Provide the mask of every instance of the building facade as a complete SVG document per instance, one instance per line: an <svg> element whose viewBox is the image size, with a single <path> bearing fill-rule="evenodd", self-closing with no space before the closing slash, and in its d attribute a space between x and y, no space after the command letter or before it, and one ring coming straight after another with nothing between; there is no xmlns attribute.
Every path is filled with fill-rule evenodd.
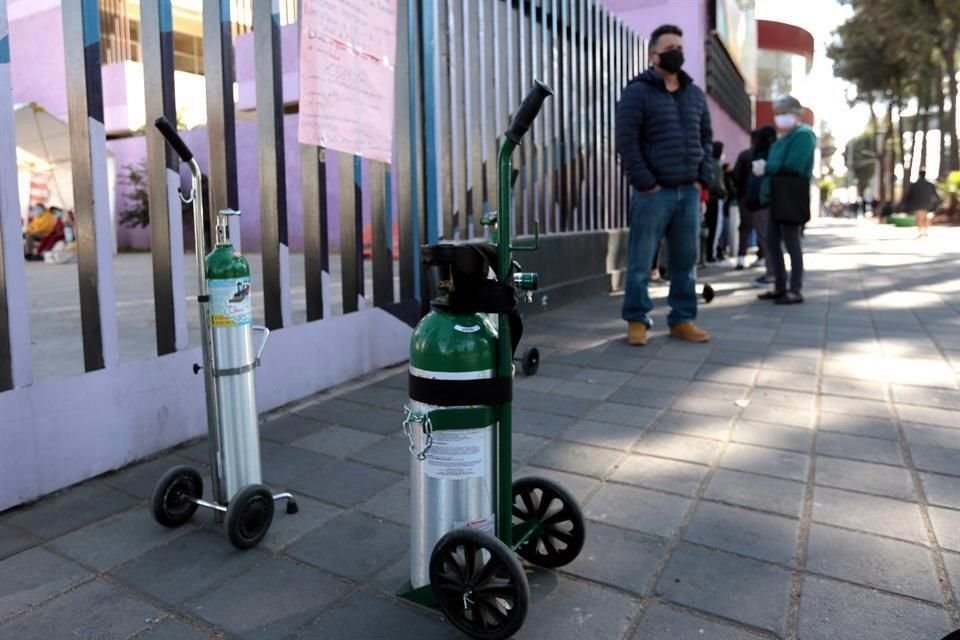
<svg viewBox="0 0 960 640"><path fill-rule="evenodd" d="M813 88L810 78L814 54L814 38L809 32L798 26L770 20L757 20L758 48L756 112L756 122L758 126L773 124L773 100L788 94L795 96L804 105L810 104ZM815 113L805 106L803 120L812 127L815 123Z"/></svg>

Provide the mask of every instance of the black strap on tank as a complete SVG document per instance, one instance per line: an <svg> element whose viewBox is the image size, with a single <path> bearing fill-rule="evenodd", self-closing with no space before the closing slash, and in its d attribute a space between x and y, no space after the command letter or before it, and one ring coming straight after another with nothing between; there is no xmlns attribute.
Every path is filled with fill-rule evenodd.
<svg viewBox="0 0 960 640"><path fill-rule="evenodd" d="M415 401L438 406L496 405L512 401L512 379L493 378L466 380L439 380L423 378L409 374L409 397Z"/></svg>

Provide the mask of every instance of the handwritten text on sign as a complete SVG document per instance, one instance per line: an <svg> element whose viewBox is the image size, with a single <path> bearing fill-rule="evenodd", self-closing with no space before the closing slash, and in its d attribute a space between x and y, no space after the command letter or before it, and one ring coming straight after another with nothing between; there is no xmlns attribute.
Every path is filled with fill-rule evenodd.
<svg viewBox="0 0 960 640"><path fill-rule="evenodd" d="M300 56L300 94L299 141L386 162L391 161L394 101L394 61L396 42L396 0L304 0Z"/></svg>

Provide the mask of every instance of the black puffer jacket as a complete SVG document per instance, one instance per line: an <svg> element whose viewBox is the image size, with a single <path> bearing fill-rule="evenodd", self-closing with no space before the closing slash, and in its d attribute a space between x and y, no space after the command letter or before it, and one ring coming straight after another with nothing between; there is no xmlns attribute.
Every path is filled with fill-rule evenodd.
<svg viewBox="0 0 960 640"><path fill-rule="evenodd" d="M616 148L621 157L621 163L633 187L641 191L652 189L656 185L671 187L699 182L708 186L713 181L710 158L712 150L712 129L705 95L685 72L679 71L680 87L673 95L667 91L663 77L651 69L647 69L625 87L616 111Z"/></svg>

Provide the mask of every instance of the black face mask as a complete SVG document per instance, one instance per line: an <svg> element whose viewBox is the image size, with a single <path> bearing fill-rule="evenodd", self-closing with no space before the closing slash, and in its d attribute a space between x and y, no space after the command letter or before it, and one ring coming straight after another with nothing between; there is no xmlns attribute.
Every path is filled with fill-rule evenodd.
<svg viewBox="0 0 960 640"><path fill-rule="evenodd" d="M665 71L669 73L676 73L682 68L684 61L683 51L679 49L674 49L660 53L658 66Z"/></svg>

